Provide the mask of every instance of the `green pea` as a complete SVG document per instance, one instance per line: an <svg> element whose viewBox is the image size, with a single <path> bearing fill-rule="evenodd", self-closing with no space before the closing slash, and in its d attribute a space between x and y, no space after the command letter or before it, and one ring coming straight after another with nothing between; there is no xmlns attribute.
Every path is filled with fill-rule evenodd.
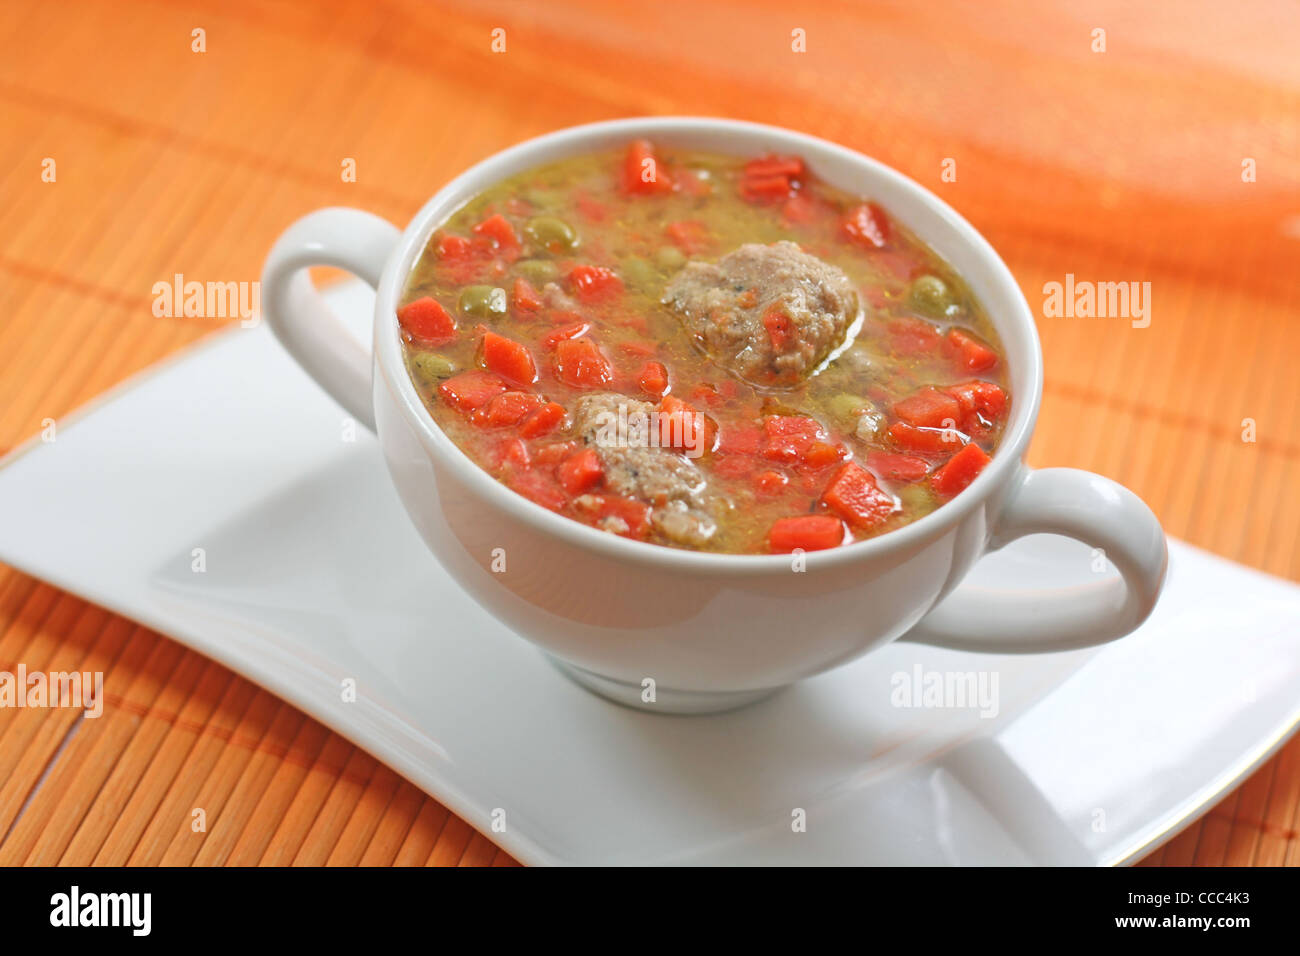
<svg viewBox="0 0 1300 956"><path fill-rule="evenodd" d="M926 315L936 318L944 317L954 304L953 297L946 284L934 275L923 275L914 280L910 292L910 301L914 308Z"/></svg>
<svg viewBox="0 0 1300 956"><path fill-rule="evenodd" d="M540 216L530 219L526 224L524 230L528 238L548 251L554 253L570 251L578 246L578 235L570 225L559 218L547 216Z"/></svg>
<svg viewBox="0 0 1300 956"><path fill-rule="evenodd" d="M416 352L411 359L411 364L418 378L422 381L428 383L436 382L449 377L456 372L456 364L449 359L437 353L431 352Z"/></svg>
<svg viewBox="0 0 1300 956"><path fill-rule="evenodd" d="M654 288L659 278L653 265L646 259L639 257L631 257L622 263L622 272L625 279L630 286L643 291Z"/></svg>
<svg viewBox="0 0 1300 956"><path fill-rule="evenodd" d="M476 285L463 288L457 305L462 314L479 318L487 318L505 315L508 307L506 294L504 289L487 285Z"/></svg>
<svg viewBox="0 0 1300 956"><path fill-rule="evenodd" d="M674 272L680 269L685 263L686 257L676 246L669 245L661 247L656 253L655 258L657 266L664 272Z"/></svg>
<svg viewBox="0 0 1300 956"><path fill-rule="evenodd" d="M558 275L558 266L554 261L543 259L525 259L516 263L514 267L515 271L536 286L540 287L547 283L556 279Z"/></svg>

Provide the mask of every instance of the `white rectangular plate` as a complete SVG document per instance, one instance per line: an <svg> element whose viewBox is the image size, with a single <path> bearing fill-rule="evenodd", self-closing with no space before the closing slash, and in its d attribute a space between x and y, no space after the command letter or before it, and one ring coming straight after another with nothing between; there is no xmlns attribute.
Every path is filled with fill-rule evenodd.
<svg viewBox="0 0 1300 956"><path fill-rule="evenodd" d="M980 656L898 644L748 708L722 716L682 718L649 715L610 705L575 686L456 588L408 525L371 435L350 431L342 413L259 327L218 336L129 382L60 428L53 443L32 442L0 463L0 559L169 635L284 697L384 761L527 863L628 863L1113 864L1133 859L1187 824L1284 741L1300 718L1300 589L1174 542L1168 588L1151 620L1132 636L1098 650L1039 656ZM998 677L997 711L893 707L892 690L920 673L976 671ZM1076 543L1036 536L985 559L973 574L979 583L1050 584L1060 557L1089 558ZM356 283L328 293L358 331L368 323L371 294ZM340 690L355 679L360 698L348 704ZM203 548L207 571L192 570L195 548ZM504 810L505 832L491 829L495 810ZM791 825L803 810L806 833Z"/></svg>

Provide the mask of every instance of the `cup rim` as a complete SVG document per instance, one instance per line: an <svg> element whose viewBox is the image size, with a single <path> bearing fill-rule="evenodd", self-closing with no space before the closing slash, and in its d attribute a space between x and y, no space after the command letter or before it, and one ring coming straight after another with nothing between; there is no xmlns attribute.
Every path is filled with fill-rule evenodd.
<svg viewBox="0 0 1300 956"><path fill-rule="evenodd" d="M622 118L565 128L515 144L473 165L438 190L409 223L387 261L377 289L374 328L374 367L428 454L491 506L540 532L614 560L669 569L727 575L759 574L790 570L791 554L735 554L687 550L610 534L544 508L493 478L446 435L428 412L404 366L395 304L428 238L453 212L485 187L526 168L581 151L602 140L726 134L735 136L744 155L743 143L760 143L754 151L796 151L814 167L829 156L862 169L865 187L871 181L924 206L976 254L987 278L1013 306L1011 313L989 316L1004 340L1012 333L1024 341L1022 379L1013 396L1012 417L989 464L965 490L921 519L884 534L831 549L808 552L802 557L806 571L825 570L908 550L944 534L985 503L1017 474L1036 421L1041 398L1043 377L1041 348L1032 313L1012 273L988 241L963 217L931 191L880 161L828 140L781 127L724 118L667 116Z"/></svg>

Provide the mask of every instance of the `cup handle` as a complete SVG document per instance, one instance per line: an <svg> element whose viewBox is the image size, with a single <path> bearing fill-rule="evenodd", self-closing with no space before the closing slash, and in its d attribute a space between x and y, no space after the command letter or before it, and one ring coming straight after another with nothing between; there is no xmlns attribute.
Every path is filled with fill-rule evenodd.
<svg viewBox="0 0 1300 956"><path fill-rule="evenodd" d="M319 294L306 271L310 266L329 265L345 269L377 288L383 269L401 234L391 223L370 213L350 208L335 207L318 210L293 223L278 239L268 255L262 274L263 314L287 351L344 409L373 432L375 428L372 401L372 358L369 350L355 340Z"/></svg>
<svg viewBox="0 0 1300 956"><path fill-rule="evenodd" d="M1121 575L1059 589L989 589L961 584L900 639L961 650L1002 653L1061 651L1104 643L1132 632L1145 620L1154 607L1165 578L1168 560L1166 538L1154 514L1140 498L1119 484L1090 472L1065 468L1034 470L1023 467L991 530L988 550L995 550L1020 537L1036 533L1062 534L1101 549Z"/></svg>

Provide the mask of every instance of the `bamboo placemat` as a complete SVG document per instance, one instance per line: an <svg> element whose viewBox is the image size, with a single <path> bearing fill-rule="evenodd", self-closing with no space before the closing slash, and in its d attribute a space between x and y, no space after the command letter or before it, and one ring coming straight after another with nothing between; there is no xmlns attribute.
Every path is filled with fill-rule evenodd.
<svg viewBox="0 0 1300 956"><path fill-rule="evenodd" d="M178 273L200 281L255 281L268 245L293 218L324 204L360 205L402 224L447 178L491 152L531 135L580 122L646 112L726 115L796 127L866 151L940 192L980 228L1006 258L1036 308L1046 281L1150 281L1152 324L1137 330L1125 319L1041 318L1048 384L1032 462L1094 469L1127 484L1152 505L1170 534L1280 577L1300 577L1300 394L1294 368L1300 349L1300 74L1294 54L1300 15L1285 1L1134 6L1119 0L1080 5L828 2L815 15L783 0L705 0L660 4L441 2L266 4L250 0L67 0L58 4L13 0L0 6L0 119L6 158L0 177L0 449L3 453L135 371L224 324L221 320L154 317L151 286ZM512 864L489 840L351 744L230 672L159 635L0 566L0 669L103 670L110 693L103 718L79 721L72 710L0 710L0 863L150 863ZM1208 814L1146 863L1300 864L1300 741L1294 741ZM205 808L206 832L192 829L192 808ZM1258 441L1242 441L1243 418L1255 421ZM355 183L340 176L346 159L356 161Z"/></svg>

